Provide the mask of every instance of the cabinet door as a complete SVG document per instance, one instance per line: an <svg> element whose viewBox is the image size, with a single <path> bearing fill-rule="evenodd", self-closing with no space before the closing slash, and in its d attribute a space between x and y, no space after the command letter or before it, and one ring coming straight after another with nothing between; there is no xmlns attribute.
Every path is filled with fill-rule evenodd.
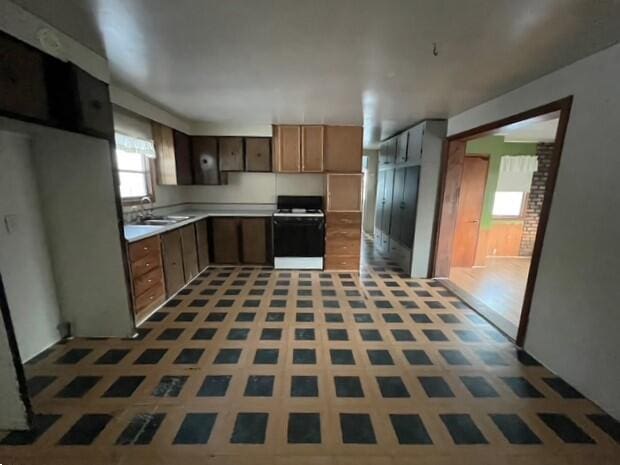
<svg viewBox="0 0 620 465"><path fill-rule="evenodd" d="M197 253L195 229L193 224L180 228L183 254L183 264L185 280L186 283L191 281L198 273L198 258Z"/></svg>
<svg viewBox="0 0 620 465"><path fill-rule="evenodd" d="M175 154L173 133L172 129L156 122L152 122L152 131L154 144L157 155L157 182L161 185L177 185L177 176Z"/></svg>
<svg viewBox="0 0 620 465"><path fill-rule="evenodd" d="M410 132L406 131L402 133L397 137L396 152L396 163L403 163L407 161L407 154L409 137L409 133Z"/></svg>
<svg viewBox="0 0 620 465"><path fill-rule="evenodd" d="M407 161L413 161L420 160L422 155L422 147L424 131L424 124L420 124L408 130L409 136L409 144L407 152Z"/></svg>
<svg viewBox="0 0 620 465"><path fill-rule="evenodd" d="M405 207L403 199L406 170L404 169L398 169L394 171L394 185L393 189L391 214L390 229L390 240L393 240L398 243L402 243L401 230L401 225L403 221L403 212Z"/></svg>
<svg viewBox="0 0 620 465"><path fill-rule="evenodd" d="M173 134L174 152L176 169L177 185L189 185L193 184L193 178L191 152L191 141L189 136L179 131L173 130Z"/></svg>
<svg viewBox="0 0 620 465"><path fill-rule="evenodd" d="M404 209L401 235L403 243L406 247L412 248L413 246L414 237L416 222L419 183L420 177L420 167L418 166L406 168L405 180L403 198L405 208Z"/></svg>
<svg viewBox="0 0 620 465"><path fill-rule="evenodd" d="M239 220L236 218L212 218L213 253L213 261L217 264L236 264L240 263L239 243Z"/></svg>
<svg viewBox="0 0 620 465"><path fill-rule="evenodd" d="M376 208L375 219L375 230L382 230L382 220L384 212L384 208L385 200L384 196L385 186L385 177L386 171L379 171L378 175L377 186Z"/></svg>
<svg viewBox="0 0 620 465"><path fill-rule="evenodd" d="M271 161L271 138L246 138L245 141L246 148L245 157L245 169L249 172L269 172L272 170Z"/></svg>
<svg viewBox="0 0 620 465"><path fill-rule="evenodd" d="M244 218L240 220L241 222L241 234L242 256L242 263L247 264L256 264L258 265L267 264L269 260L267 243L267 220L264 218Z"/></svg>
<svg viewBox="0 0 620 465"><path fill-rule="evenodd" d="M380 165L393 165L395 161L397 144L397 138L393 138L383 142L380 146Z"/></svg>
<svg viewBox="0 0 620 465"><path fill-rule="evenodd" d="M278 146L278 171L283 172L300 172L301 168L301 131L300 126L278 126L278 134L277 138Z"/></svg>
<svg viewBox="0 0 620 465"><path fill-rule="evenodd" d="M302 126L301 152L302 160L301 172L323 172L324 142L324 126Z"/></svg>
<svg viewBox="0 0 620 465"><path fill-rule="evenodd" d="M327 174L327 211L361 211L362 207L362 197L361 190L362 174Z"/></svg>
<svg viewBox="0 0 620 465"><path fill-rule="evenodd" d="M382 242L380 246L382 250L387 251L388 249L389 241L391 233L390 229L392 210L392 198L394 183L394 170L385 170L385 180L384 197L385 201L384 206L384 211L382 219L382 226L381 228L383 232L382 237Z"/></svg>
<svg viewBox="0 0 620 465"><path fill-rule="evenodd" d="M176 229L162 235L162 247L164 272L166 287L166 295L169 297L173 295L185 285L183 265L183 256L180 230Z"/></svg>
<svg viewBox="0 0 620 465"><path fill-rule="evenodd" d="M195 184L204 185L218 185L220 182L220 178L218 162L217 145L217 138L206 136L191 136L192 148L193 167Z"/></svg>
<svg viewBox="0 0 620 465"><path fill-rule="evenodd" d="M218 141L219 143L219 148L218 152L219 156L219 171L244 171L244 161L243 138L239 137L220 137Z"/></svg>
<svg viewBox="0 0 620 465"><path fill-rule="evenodd" d="M114 134L113 124L112 107L109 94L108 85L104 82L99 80L72 64L70 69L73 78L76 91L76 130L86 132L93 131L110 136Z"/></svg>
<svg viewBox="0 0 620 465"><path fill-rule="evenodd" d="M329 172L361 172L362 148L363 128L355 126L325 126L325 169Z"/></svg>
<svg viewBox="0 0 620 465"><path fill-rule="evenodd" d="M196 233L196 239L198 259L199 271L203 270L209 265L208 243L207 220L202 220L195 223Z"/></svg>

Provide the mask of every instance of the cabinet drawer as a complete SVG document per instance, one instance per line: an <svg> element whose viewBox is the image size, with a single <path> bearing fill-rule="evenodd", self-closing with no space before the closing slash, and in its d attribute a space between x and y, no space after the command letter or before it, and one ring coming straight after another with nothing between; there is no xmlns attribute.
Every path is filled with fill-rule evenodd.
<svg viewBox="0 0 620 465"><path fill-rule="evenodd" d="M150 252L149 254L131 263L131 268L133 280L134 279L141 276L147 273L152 270L161 266L161 255L159 250L155 250Z"/></svg>
<svg viewBox="0 0 620 465"><path fill-rule="evenodd" d="M342 270L355 271L359 270L360 259L359 255L327 255L325 258L325 270Z"/></svg>
<svg viewBox="0 0 620 465"><path fill-rule="evenodd" d="M326 241L328 242L336 240L341 241L354 241L359 242L361 237L361 232L359 228L329 228L328 226L326 233Z"/></svg>
<svg viewBox="0 0 620 465"><path fill-rule="evenodd" d="M147 256L155 250L159 252L160 248L160 241L159 236L155 236L133 243L129 244L128 248L129 252L129 257L132 262L134 262L143 257Z"/></svg>
<svg viewBox="0 0 620 465"><path fill-rule="evenodd" d="M326 255L360 255L360 240L336 239L328 239L326 243Z"/></svg>
<svg viewBox="0 0 620 465"><path fill-rule="evenodd" d="M160 267L152 270L138 277L133 279L134 295L139 296L146 292L153 287L163 282L164 278L163 271L164 270Z"/></svg>
<svg viewBox="0 0 620 465"><path fill-rule="evenodd" d="M326 213L326 223L328 227L335 226L356 226L359 228L361 224L361 213L354 212L332 213Z"/></svg>
<svg viewBox="0 0 620 465"><path fill-rule="evenodd" d="M147 291L140 295L135 298L135 304L134 306L136 314L148 308L153 308L158 305L162 303L165 299L165 287L162 281L160 283L154 286Z"/></svg>

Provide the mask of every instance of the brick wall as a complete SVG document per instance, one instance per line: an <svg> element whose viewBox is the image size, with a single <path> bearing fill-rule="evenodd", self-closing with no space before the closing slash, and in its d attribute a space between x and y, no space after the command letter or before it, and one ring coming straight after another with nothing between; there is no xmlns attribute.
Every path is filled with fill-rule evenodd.
<svg viewBox="0 0 620 465"><path fill-rule="evenodd" d="M532 184L525 211L523 231L520 247L519 256L531 256L533 249L545 193L545 190L552 158L554 143L538 143L536 152L538 159L538 169L533 175Z"/></svg>

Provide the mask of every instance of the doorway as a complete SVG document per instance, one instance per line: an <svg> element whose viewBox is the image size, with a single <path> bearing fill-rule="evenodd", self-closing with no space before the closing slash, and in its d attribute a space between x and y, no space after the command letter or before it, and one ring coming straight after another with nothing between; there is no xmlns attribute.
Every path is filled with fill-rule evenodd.
<svg viewBox="0 0 620 465"><path fill-rule="evenodd" d="M571 104L571 97L448 138L442 176L442 192L435 247L433 275L484 317L521 346L524 341L540 255Z"/></svg>

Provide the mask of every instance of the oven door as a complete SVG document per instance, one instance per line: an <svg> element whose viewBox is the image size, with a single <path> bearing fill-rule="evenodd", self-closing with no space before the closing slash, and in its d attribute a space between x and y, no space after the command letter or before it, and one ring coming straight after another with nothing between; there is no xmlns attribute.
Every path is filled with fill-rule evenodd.
<svg viewBox="0 0 620 465"><path fill-rule="evenodd" d="M273 217L274 244L274 257L323 257L324 253L324 218L320 217Z"/></svg>

